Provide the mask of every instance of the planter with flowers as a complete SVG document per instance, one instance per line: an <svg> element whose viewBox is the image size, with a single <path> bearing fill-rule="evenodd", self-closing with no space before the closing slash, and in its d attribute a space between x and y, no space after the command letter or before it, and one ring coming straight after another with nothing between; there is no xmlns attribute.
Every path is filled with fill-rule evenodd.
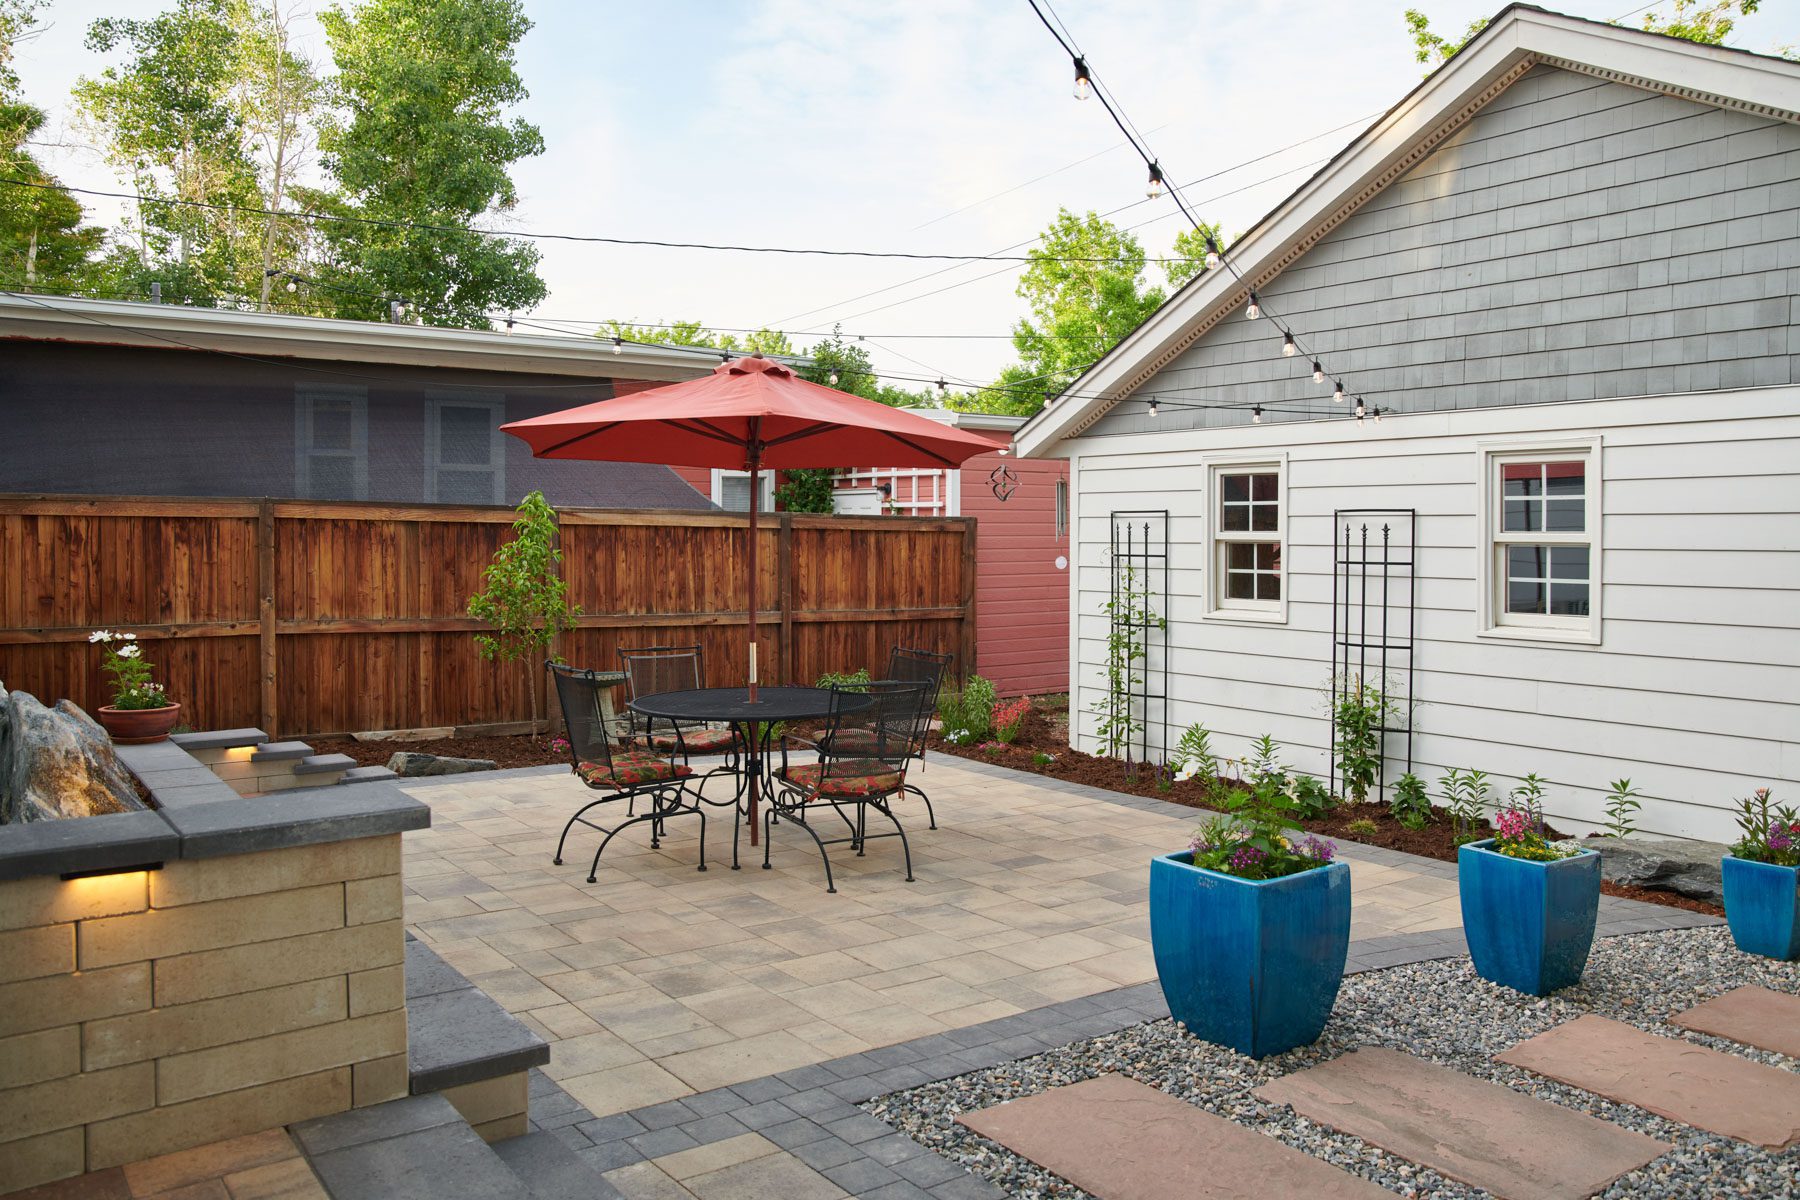
<svg viewBox="0 0 1800 1200"><path fill-rule="evenodd" d="M143 658L136 634L97 630L90 635L89 642L104 647L105 660L103 666L111 681L114 703L98 708L96 716L117 744L149 743L164 740L177 723L181 705L169 701L164 685L153 681L152 664Z"/></svg>
<svg viewBox="0 0 1800 1200"><path fill-rule="evenodd" d="M1601 855L1570 840L1550 842L1543 835L1541 818L1530 809L1511 807L1499 811L1491 821L1496 836L1464 845L1458 851L1459 890L1464 931L1475 969L1484 979L1539 997L1579 982L1590 951L1596 924L1601 878Z"/></svg>
<svg viewBox="0 0 1800 1200"><path fill-rule="evenodd" d="M1721 863L1724 903L1733 938L1740 950L1783 961L1800 961L1800 813L1792 806L1773 807L1769 788L1759 788L1751 799L1742 801L1738 821L1742 836Z"/></svg>
<svg viewBox="0 0 1800 1200"><path fill-rule="evenodd" d="M1188 851L1152 859L1149 897L1153 949L1160 982L1172 1015L1197 1036L1258 1059L1315 1041L1325 1026L1340 986L1347 955L1351 909L1349 866L1334 860L1334 845L1309 835L1294 842L1284 833L1283 808L1266 795L1239 819L1219 818L1200 828Z"/></svg>

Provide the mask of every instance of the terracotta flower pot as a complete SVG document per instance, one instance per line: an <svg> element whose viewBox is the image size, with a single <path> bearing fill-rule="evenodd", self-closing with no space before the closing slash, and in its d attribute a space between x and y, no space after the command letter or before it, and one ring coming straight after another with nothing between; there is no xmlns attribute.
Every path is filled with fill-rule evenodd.
<svg viewBox="0 0 1800 1200"><path fill-rule="evenodd" d="M97 711L98 719L116 744L140 744L157 742L165 739L178 721L181 708L179 702L156 708L140 709L122 709L110 705L100 707Z"/></svg>

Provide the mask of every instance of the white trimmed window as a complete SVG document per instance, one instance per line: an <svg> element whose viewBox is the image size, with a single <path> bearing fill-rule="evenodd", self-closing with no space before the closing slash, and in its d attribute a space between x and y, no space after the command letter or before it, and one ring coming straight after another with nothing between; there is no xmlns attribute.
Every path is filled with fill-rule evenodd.
<svg viewBox="0 0 1800 1200"><path fill-rule="evenodd" d="M295 420L295 493L298 498L317 499L366 500L367 496L367 391L364 387L326 384L309 384L296 387Z"/></svg>
<svg viewBox="0 0 1800 1200"><path fill-rule="evenodd" d="M747 471L714 469L712 473L712 501L726 511L737 512L749 512L750 477ZM762 471L759 477L760 486L758 502L759 512L774 512L775 471Z"/></svg>
<svg viewBox="0 0 1800 1200"><path fill-rule="evenodd" d="M498 428L505 420L504 397L493 392L437 390L427 392L425 419L425 501L430 502L484 505L505 504L505 437Z"/></svg>
<svg viewBox="0 0 1800 1200"><path fill-rule="evenodd" d="M1484 631L1504 636L1597 641L1599 636L1599 479L1597 446L1583 445L1488 451L1485 456Z"/></svg>
<svg viewBox="0 0 1800 1200"><path fill-rule="evenodd" d="M1266 620L1285 619L1285 498L1282 462L1214 463L1210 471L1210 517L1211 615Z"/></svg>

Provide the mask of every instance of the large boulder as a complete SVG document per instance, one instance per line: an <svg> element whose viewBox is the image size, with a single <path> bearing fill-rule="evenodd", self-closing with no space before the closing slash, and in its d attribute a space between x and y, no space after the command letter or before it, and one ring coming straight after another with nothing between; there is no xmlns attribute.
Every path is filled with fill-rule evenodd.
<svg viewBox="0 0 1800 1200"><path fill-rule="evenodd" d="M442 756L419 752L401 751L392 755L387 764L388 769L403 777L423 777L492 770L497 769L497 762L490 760Z"/></svg>
<svg viewBox="0 0 1800 1200"><path fill-rule="evenodd" d="M0 824L138 810L145 807L128 772L118 760L108 734L86 713L67 699L48 709L29 693L11 691L0 708Z"/></svg>
<svg viewBox="0 0 1800 1200"><path fill-rule="evenodd" d="M1588 839L1583 845L1598 850L1602 857L1603 878L1612 883L1671 891L1699 900L1718 901L1722 898L1721 859L1729 849L1718 843L1673 839L1609 838Z"/></svg>

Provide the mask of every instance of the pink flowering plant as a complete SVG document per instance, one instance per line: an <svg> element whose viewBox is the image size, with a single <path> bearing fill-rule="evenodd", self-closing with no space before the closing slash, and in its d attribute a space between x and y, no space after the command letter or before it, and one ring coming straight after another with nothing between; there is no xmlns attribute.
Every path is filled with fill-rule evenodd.
<svg viewBox="0 0 1800 1200"><path fill-rule="evenodd" d="M1560 860L1580 852L1578 847L1569 841L1550 842L1544 836L1542 823L1528 807L1510 806L1497 811L1491 822L1494 833L1492 851L1514 858L1545 862Z"/></svg>
<svg viewBox="0 0 1800 1200"><path fill-rule="evenodd" d="M1740 813L1737 820L1743 837L1730 849L1734 857L1779 866L1800 867L1800 813L1792 806L1773 805L1770 787L1756 789L1751 798L1740 801Z"/></svg>
<svg viewBox="0 0 1800 1200"><path fill-rule="evenodd" d="M153 681L153 665L143 658L136 634L114 632L102 629L91 632L88 642L103 646L104 656L103 669L110 678L113 695L112 708L124 710L162 709L170 704L164 685Z"/></svg>
<svg viewBox="0 0 1800 1200"><path fill-rule="evenodd" d="M1270 880L1329 865L1335 858L1335 843L1309 834L1297 839L1290 838L1285 827L1284 808L1265 797L1254 801L1239 816L1218 816L1200 827L1189 841L1193 865L1243 879Z"/></svg>
<svg viewBox="0 0 1800 1200"><path fill-rule="evenodd" d="M992 719L996 738L999 742L1009 744L1017 738L1025 717L1031 709L1030 700L1024 696L994 708Z"/></svg>

